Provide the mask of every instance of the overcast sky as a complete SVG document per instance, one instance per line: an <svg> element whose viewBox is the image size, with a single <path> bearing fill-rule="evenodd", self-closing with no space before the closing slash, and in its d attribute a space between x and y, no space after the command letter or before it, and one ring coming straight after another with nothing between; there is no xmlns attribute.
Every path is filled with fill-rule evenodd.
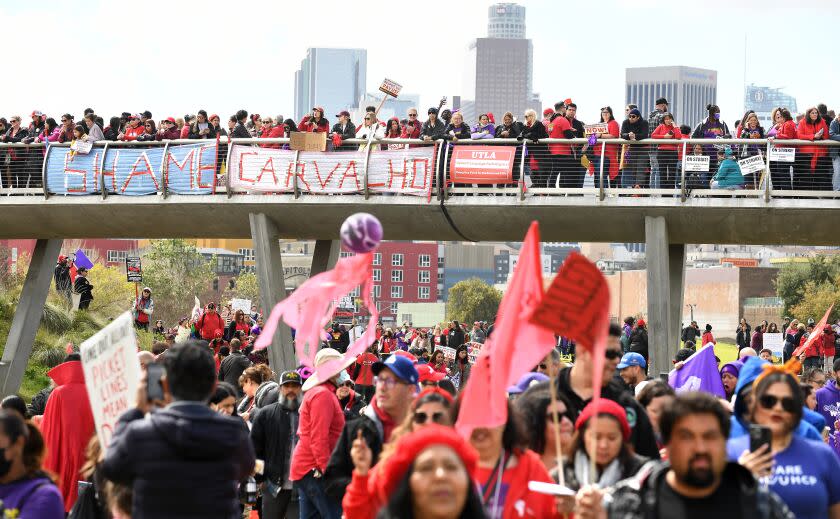
<svg viewBox="0 0 840 519"><path fill-rule="evenodd" d="M308 47L359 47L368 49L368 91L374 91L385 75L403 84L405 93L420 93L422 106L437 104L438 97L461 94L461 69L469 41L486 33L488 1L423 0L416 2L374 0L289 2L153 0L134 2L92 1L0 2L0 13L6 41L0 115L28 114L35 108L56 116L67 111L78 115L88 105L105 117L121 112L151 110L156 119L193 113L201 107L226 117L241 107L264 114L293 114L294 75ZM840 3L836 0L763 0L759 2L639 0L564 1L522 0L527 9L527 35L534 43L534 86L546 106L569 96L579 105L578 117L585 121L597 118L598 108L608 103L616 109L624 103L625 66L683 65L718 70L718 102L726 120L735 120L743 113L744 39L747 35L747 82L781 88L797 98L800 110L821 101L840 108L840 72L832 35L838 30Z"/></svg>

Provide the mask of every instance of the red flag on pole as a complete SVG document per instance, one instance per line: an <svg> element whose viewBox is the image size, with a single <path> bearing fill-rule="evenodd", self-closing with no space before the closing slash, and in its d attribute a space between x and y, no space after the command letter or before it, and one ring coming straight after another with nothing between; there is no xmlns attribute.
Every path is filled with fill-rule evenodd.
<svg viewBox="0 0 840 519"><path fill-rule="evenodd" d="M517 264L505 294L500 305L493 333L483 348L472 369L468 383L463 392L461 409L456 427L462 436L469 437L473 429L479 427L494 427L504 424L507 419L507 387L516 383L520 376L529 371L545 357L555 345L554 335L549 329L529 323L527 318L543 299L543 286L540 247L539 224L533 221L522 245Z"/></svg>
<svg viewBox="0 0 840 519"><path fill-rule="evenodd" d="M534 310L529 319L530 323L544 327L554 333L574 340L578 349L584 349L591 352L593 363L593 401L600 396L605 351L609 325L609 290L604 276L594 264L578 253L572 252L566 259L541 302Z"/></svg>
<svg viewBox="0 0 840 519"><path fill-rule="evenodd" d="M796 348L792 354L793 358L799 357L817 338L822 336L822 331L828 322L828 318L834 306L833 303L828 309L823 317L815 327L815 332L810 335L802 345Z"/></svg>

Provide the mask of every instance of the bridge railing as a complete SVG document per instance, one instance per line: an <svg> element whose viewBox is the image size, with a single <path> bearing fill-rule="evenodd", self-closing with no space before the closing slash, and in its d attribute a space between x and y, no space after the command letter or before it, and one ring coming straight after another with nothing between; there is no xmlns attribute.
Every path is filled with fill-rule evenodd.
<svg viewBox="0 0 840 519"><path fill-rule="evenodd" d="M546 139L536 142L507 139L452 140L432 142L402 139L348 140L324 152L290 150L290 139L220 139L216 140L181 140L142 142L99 141L88 149L76 149L69 143L0 143L0 194L14 196L142 195L217 195L292 194L296 198L319 195L353 194L366 196L403 195L440 199L465 195L530 196L589 195L597 198L665 196L686 199L702 197L790 198L840 198L840 142L754 139L698 139L629 141L621 139ZM741 177L731 171L737 162ZM732 159L728 165L720 166L727 157Z"/></svg>

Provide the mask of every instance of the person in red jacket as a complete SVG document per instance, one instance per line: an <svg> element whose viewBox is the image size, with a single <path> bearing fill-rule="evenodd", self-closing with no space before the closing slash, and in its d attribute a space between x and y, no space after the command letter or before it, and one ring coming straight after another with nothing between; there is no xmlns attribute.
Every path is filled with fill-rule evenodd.
<svg viewBox="0 0 840 519"><path fill-rule="evenodd" d="M280 138L284 137L285 131L282 115L278 115L276 119L273 120L269 117L262 118L262 124L260 138ZM282 145L278 143L274 144L265 144L260 146L266 148L280 149Z"/></svg>
<svg viewBox="0 0 840 519"><path fill-rule="evenodd" d="M794 189L831 190L833 169L828 154L828 147L811 145L799 147L796 151L793 184ZM802 140L814 141L827 140L829 135L829 129L816 107L811 107L805 112L805 116L799 123L797 130L798 138Z"/></svg>
<svg viewBox="0 0 840 519"><path fill-rule="evenodd" d="M157 131L156 140L175 140L181 138L181 133L178 128L174 117L169 117L161 122L161 128Z"/></svg>
<svg viewBox="0 0 840 519"><path fill-rule="evenodd" d="M328 120L324 116L324 109L321 107L313 107L311 115L307 115L302 118L298 126L298 131L302 132L306 132L329 133L330 129Z"/></svg>
<svg viewBox="0 0 840 519"><path fill-rule="evenodd" d="M214 339L216 335L216 330L225 330L225 325L224 321L216 310L216 306L214 302L211 302L206 305L205 311L196 323L196 330L198 334L203 340L210 341Z"/></svg>
<svg viewBox="0 0 840 519"><path fill-rule="evenodd" d="M56 386L48 398L41 425L47 452L43 465L44 469L57 475L57 484L63 497L66 511L70 511L77 498L79 473L86 460L86 447L95 432L95 425L79 353L70 353L64 362L48 372L48 376L54 381Z"/></svg>
<svg viewBox="0 0 840 519"><path fill-rule="evenodd" d="M356 390L364 397L365 401L370 402L374 392L374 384L372 368L373 364L379 360L374 351L374 346L370 346L367 350L358 357L355 362L356 367L353 368L355 375L354 382L356 386Z"/></svg>
<svg viewBox="0 0 840 519"><path fill-rule="evenodd" d="M574 157L570 144L548 144L548 150L551 157L551 171L544 186L537 186L542 187L554 188L559 183L559 187L574 187L569 180L575 178L574 170L581 167ZM565 104L561 103L555 105L557 110L547 128L549 138L556 139L573 139L575 135L570 122L565 116Z"/></svg>
<svg viewBox="0 0 840 519"><path fill-rule="evenodd" d="M710 324L706 324L704 333L702 334L701 341L701 347L704 347L710 343L714 345L717 343L712 333L712 327ZM661 166L661 161L660 164Z"/></svg>
<svg viewBox="0 0 840 519"><path fill-rule="evenodd" d="M132 141L137 140L138 137L144 133L145 127L140 124L140 114L134 114L129 117L125 130L118 135L118 139L124 141Z"/></svg>
<svg viewBox="0 0 840 519"><path fill-rule="evenodd" d="M342 516L340 504L326 494L323 476L332 453L338 441L345 424L345 418L337 397L335 391L339 384L340 375L348 365L354 361L353 357L346 358L336 350L331 348L323 348L316 354L315 363L316 373L305 381L303 386L304 396L300 407L298 427L298 441L292 456L289 477L300 498L299 504L300 518L320 517L324 519L338 519ZM318 367L326 368L327 363L331 369L322 369L320 373Z"/></svg>
<svg viewBox="0 0 840 519"><path fill-rule="evenodd" d="M678 151L682 146L677 141L683 138L680 128L674 124L673 114L666 112L662 117L662 122L653 132L651 136L654 139L665 139L669 142L673 141L675 144L662 144L658 146L657 155L660 170L661 188L673 189L677 187L679 175L677 168L678 160Z"/></svg>
<svg viewBox="0 0 840 519"><path fill-rule="evenodd" d="M836 353L835 342L836 336L834 330L831 325L826 325L823 329L821 352L822 350L824 371L827 373L834 372L833 367Z"/></svg>
<svg viewBox="0 0 840 519"><path fill-rule="evenodd" d="M813 340L810 340L815 333L820 333L815 330L815 324L807 324L807 332L801 337L799 347L807 345L800 355L800 361L801 359L805 370L812 369L822 369L822 349L823 345L822 338L818 337Z"/></svg>
<svg viewBox="0 0 840 519"><path fill-rule="evenodd" d="M793 139L797 139L797 128L789 110L786 108L776 108L772 114L772 118L774 125L768 133L768 139L783 139L788 140ZM789 190L792 188L790 170L790 164L786 162L772 161L770 163L772 189ZM784 147L778 145L775 147Z"/></svg>
<svg viewBox="0 0 840 519"><path fill-rule="evenodd" d="M407 124L403 126L402 131L401 138L419 139L422 129L422 122L418 118L418 112L416 108L412 106L407 112L407 116L408 120Z"/></svg>

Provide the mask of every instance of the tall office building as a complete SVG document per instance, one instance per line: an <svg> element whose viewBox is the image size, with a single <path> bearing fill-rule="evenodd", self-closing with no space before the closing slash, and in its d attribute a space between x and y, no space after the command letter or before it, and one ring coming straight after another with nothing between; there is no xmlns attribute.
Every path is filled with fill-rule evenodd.
<svg viewBox="0 0 840 519"><path fill-rule="evenodd" d="M709 115L705 105L716 102L717 86L717 71L702 69L680 66L626 68L626 103L636 103L645 118L654 109L656 98L665 97L669 103L669 108L678 124L686 124L693 128Z"/></svg>
<svg viewBox="0 0 840 519"><path fill-rule="evenodd" d="M498 122L507 110L520 119L527 108L541 109L539 97L533 93L533 46L531 40L526 39L525 7L511 3L499 3L488 7L488 37L475 39L470 45L467 56L461 110L467 123L475 124L478 114L493 113Z"/></svg>
<svg viewBox="0 0 840 519"><path fill-rule="evenodd" d="M353 109L366 90L366 73L367 51L363 49L308 48L306 57L302 60L300 69L295 74L295 121L299 120L315 106L325 107L325 116L332 122L339 111Z"/></svg>
<svg viewBox="0 0 840 519"><path fill-rule="evenodd" d="M751 110L756 112L759 122L765 129L769 129L773 124L771 120L772 111L778 107L784 107L789 109L792 115L796 116L798 110L796 100L793 96L787 94L778 89L751 84L745 87L744 105L746 110Z"/></svg>

